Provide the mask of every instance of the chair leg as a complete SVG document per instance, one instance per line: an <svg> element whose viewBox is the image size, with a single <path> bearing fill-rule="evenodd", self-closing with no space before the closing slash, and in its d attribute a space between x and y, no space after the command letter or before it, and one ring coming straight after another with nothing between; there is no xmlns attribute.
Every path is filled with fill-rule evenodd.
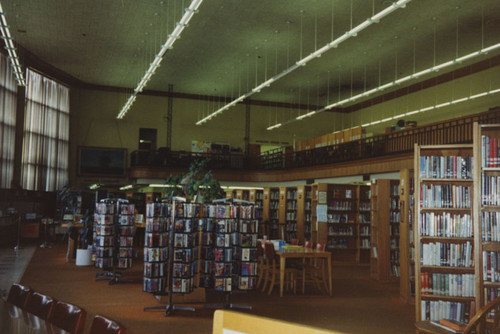
<svg viewBox="0 0 500 334"><path fill-rule="evenodd" d="M256 287L258 288L262 282L263 278L264 275L266 270L265 271L265 267L261 264L260 265L259 270L259 274L258 281Z"/></svg>
<svg viewBox="0 0 500 334"><path fill-rule="evenodd" d="M305 287L306 275L306 271L304 267L302 270L302 294L306 293L305 292Z"/></svg>
<svg viewBox="0 0 500 334"><path fill-rule="evenodd" d="M268 271L270 270L267 266L264 268L263 281L262 292L265 292L268 280L269 280L269 276L270 272Z"/></svg>
<svg viewBox="0 0 500 334"><path fill-rule="evenodd" d="M269 290L268 295L270 295L272 291L275 284L276 270L275 266L272 266L274 267L269 269L272 270L272 276L270 280L270 286Z"/></svg>

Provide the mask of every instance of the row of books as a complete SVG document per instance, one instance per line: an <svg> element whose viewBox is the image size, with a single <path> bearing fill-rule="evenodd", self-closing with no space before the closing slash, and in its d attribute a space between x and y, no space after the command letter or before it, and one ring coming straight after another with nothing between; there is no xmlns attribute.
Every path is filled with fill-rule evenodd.
<svg viewBox="0 0 500 334"><path fill-rule="evenodd" d="M362 211L369 211L371 210L371 206L370 202L360 202L359 210Z"/></svg>
<svg viewBox="0 0 500 334"><path fill-rule="evenodd" d="M295 201L289 201L288 203L287 201L286 209L289 210L296 210L297 208L297 202Z"/></svg>
<svg viewBox="0 0 500 334"><path fill-rule="evenodd" d="M482 241L489 242L491 241L498 242L500 241L500 212L496 212L482 211L481 214L481 227Z"/></svg>
<svg viewBox="0 0 500 334"><path fill-rule="evenodd" d="M399 225L397 224L392 224L389 226L390 230L390 235L393 236L399 236L400 232L399 234Z"/></svg>
<svg viewBox="0 0 500 334"><path fill-rule="evenodd" d="M331 236L354 236L354 232L352 227L344 226L335 226L329 225L328 228L328 235Z"/></svg>
<svg viewBox="0 0 500 334"><path fill-rule="evenodd" d="M294 210L293 212L286 212L286 220L291 221L295 221L297 218L297 214Z"/></svg>
<svg viewBox="0 0 500 334"><path fill-rule="evenodd" d="M445 243L441 242L429 243L421 243L421 265L428 266L438 266L461 267L472 268L474 264L473 253L473 246L471 242L468 241L463 243Z"/></svg>
<svg viewBox="0 0 500 334"><path fill-rule="evenodd" d="M494 137L492 138L486 135L481 135L481 167L492 168L500 167L500 159L498 149L499 149L498 144L498 138Z"/></svg>
<svg viewBox="0 0 500 334"><path fill-rule="evenodd" d="M441 319L449 319L462 322L468 323L471 316L475 314L475 304L473 301L469 302L452 302L440 300L438 301L422 300L421 305L421 314L422 320L438 321Z"/></svg>
<svg viewBox="0 0 500 334"><path fill-rule="evenodd" d="M360 248L365 249L369 249L370 247L370 240L367 238L362 238L364 239L360 239Z"/></svg>
<svg viewBox="0 0 500 334"><path fill-rule="evenodd" d="M393 264L399 264L400 262L400 252L398 251L391 251L390 254L390 262Z"/></svg>
<svg viewBox="0 0 500 334"><path fill-rule="evenodd" d="M287 193L287 200L296 200L297 198L297 190L288 190Z"/></svg>
<svg viewBox="0 0 500 334"><path fill-rule="evenodd" d="M482 258L483 256L483 263L482 267L483 275L483 280L493 282L500 282L500 252L487 251L483 251Z"/></svg>
<svg viewBox="0 0 500 334"><path fill-rule="evenodd" d="M287 222L286 225L286 231L289 232L296 232L297 230L297 224L294 222Z"/></svg>
<svg viewBox="0 0 500 334"><path fill-rule="evenodd" d="M396 198L392 197L390 200L390 209L393 210L399 210L400 208L400 202L398 198Z"/></svg>
<svg viewBox="0 0 500 334"><path fill-rule="evenodd" d="M400 191L400 187L399 184L391 184L390 187L390 196L399 196Z"/></svg>
<svg viewBox="0 0 500 334"><path fill-rule="evenodd" d="M401 219L401 213L398 211L391 211L390 214L390 222L393 223L399 223Z"/></svg>
<svg viewBox="0 0 500 334"><path fill-rule="evenodd" d="M345 249L349 248L349 240L347 239L333 238L331 238L327 240L327 249Z"/></svg>
<svg viewBox="0 0 500 334"><path fill-rule="evenodd" d="M391 265L391 276L394 277L400 277L400 266L398 265Z"/></svg>
<svg viewBox="0 0 500 334"><path fill-rule="evenodd" d="M447 184L422 184L420 191L420 206L423 208L471 208L472 194L471 186L466 186Z"/></svg>
<svg viewBox="0 0 500 334"><path fill-rule="evenodd" d="M500 176L495 176L482 174L481 183L481 205L493 205L497 206L500 205Z"/></svg>
<svg viewBox="0 0 500 334"><path fill-rule="evenodd" d="M421 272L421 293L424 295L455 296L462 297L475 297L475 274L457 274L435 273Z"/></svg>
<svg viewBox="0 0 500 334"><path fill-rule="evenodd" d="M370 236L370 227L368 226L360 226L359 228L359 232L360 236Z"/></svg>
<svg viewBox="0 0 500 334"><path fill-rule="evenodd" d="M448 212L438 213L430 212L420 213L419 226L420 235L424 236L443 237L460 237L469 238L473 236L473 229L472 216L469 214L457 214Z"/></svg>
<svg viewBox="0 0 500 334"><path fill-rule="evenodd" d="M449 179L472 179L473 159L471 156L467 155L465 157L457 156L420 156L420 178L424 179L426 178Z"/></svg>
<svg viewBox="0 0 500 334"><path fill-rule="evenodd" d="M330 223L340 223L344 224L349 223L354 223L354 219L350 219L349 215L347 214L328 214L327 217L327 222Z"/></svg>
<svg viewBox="0 0 500 334"><path fill-rule="evenodd" d="M353 209L353 205L352 201L333 201L328 204L328 210L341 211L352 211Z"/></svg>

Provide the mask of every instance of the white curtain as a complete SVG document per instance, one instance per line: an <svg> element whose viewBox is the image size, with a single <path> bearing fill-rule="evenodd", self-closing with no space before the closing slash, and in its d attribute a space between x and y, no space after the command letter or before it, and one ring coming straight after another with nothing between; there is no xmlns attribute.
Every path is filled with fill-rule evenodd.
<svg viewBox="0 0 500 334"><path fill-rule="evenodd" d="M68 181L69 120L69 89L62 85L33 71L28 69L27 74L26 102L22 161L22 185L24 189L49 191L60 190Z"/></svg>
<svg viewBox="0 0 500 334"><path fill-rule="evenodd" d="M3 54L0 54L0 174L1 178L0 183L0 188L10 188L13 176L14 164L15 130L16 124L17 92L17 86L13 72L8 60Z"/></svg>

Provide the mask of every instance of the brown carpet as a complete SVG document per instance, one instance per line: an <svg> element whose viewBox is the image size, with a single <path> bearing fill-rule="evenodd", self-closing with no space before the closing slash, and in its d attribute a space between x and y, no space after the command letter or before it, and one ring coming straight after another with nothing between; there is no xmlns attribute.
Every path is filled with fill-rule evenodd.
<svg viewBox="0 0 500 334"><path fill-rule="evenodd" d="M211 333L212 325L213 309L207 309L200 305L196 305L196 312L177 311L174 315L165 317L162 311L143 312L143 308L149 306L158 306L159 302L149 293L142 292L142 261L135 259L133 268L122 273L124 278L134 279L136 283L127 283L110 285L106 282L95 282L94 277L98 269L91 267L77 267L74 262L65 263L65 245L56 245L50 249L37 249L21 281L35 290L64 301L76 304L87 310L88 314L85 334L89 331L91 320L95 314L100 314L121 322L130 334L182 333ZM305 295L288 293L280 299L277 287L270 296L261 292L237 293L232 296L232 302L253 306L253 311L243 311L253 314L300 323L345 333L413 333L414 307L403 304L399 298L399 283L379 283L369 279L369 268L365 266L348 266L334 265L334 297L323 295L311 288ZM207 290L208 299L212 302L221 296Z"/></svg>

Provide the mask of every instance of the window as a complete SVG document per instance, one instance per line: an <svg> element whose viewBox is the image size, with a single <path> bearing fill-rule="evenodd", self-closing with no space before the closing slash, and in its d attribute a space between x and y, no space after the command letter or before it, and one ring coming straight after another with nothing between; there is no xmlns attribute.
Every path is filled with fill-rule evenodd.
<svg viewBox="0 0 500 334"><path fill-rule="evenodd" d="M33 71L28 69L27 74L26 100L24 130L22 164L22 185L24 189L33 190L52 191L61 189L68 181L69 120L69 89L62 85Z"/></svg>
<svg viewBox="0 0 500 334"><path fill-rule="evenodd" d="M0 188L10 188L13 176L14 164L15 133L17 100L17 86L13 72L7 58L2 54L0 54L0 177Z"/></svg>

